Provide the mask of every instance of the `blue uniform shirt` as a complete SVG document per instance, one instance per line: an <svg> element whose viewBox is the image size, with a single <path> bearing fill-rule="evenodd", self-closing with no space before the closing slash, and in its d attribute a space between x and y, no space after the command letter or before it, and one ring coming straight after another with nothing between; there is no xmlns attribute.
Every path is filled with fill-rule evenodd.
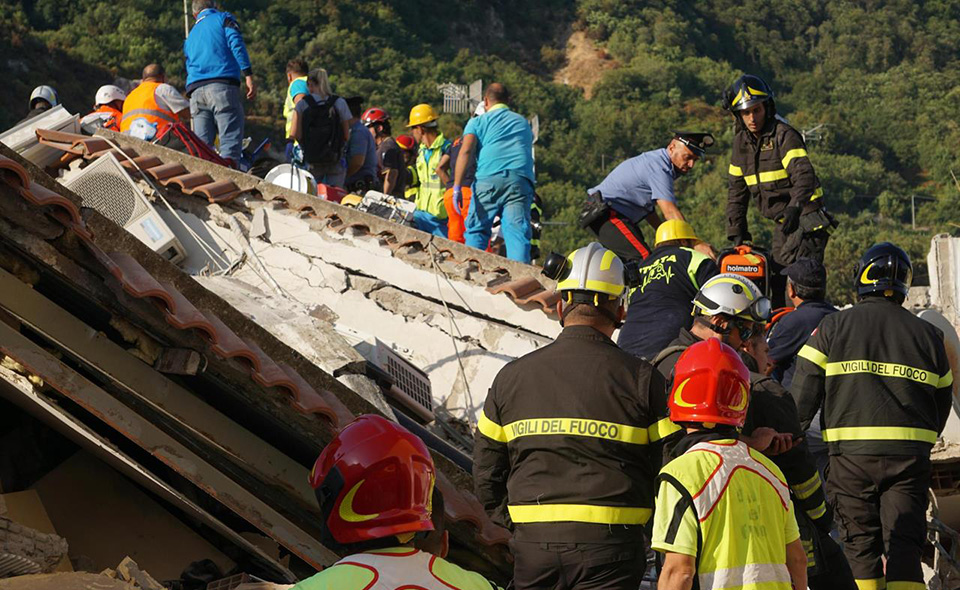
<svg viewBox="0 0 960 590"><path fill-rule="evenodd" d="M654 200L676 201L674 193L674 181L678 175L665 148L655 150L646 152L622 162L598 185L588 190L589 195L600 192L604 201L616 211L634 223L638 223L654 210Z"/></svg>
<svg viewBox="0 0 960 590"><path fill-rule="evenodd" d="M184 44L187 75L187 94L208 82L222 82L239 84L243 77L252 74L250 59L236 20L231 14L211 8L201 11L197 16L197 20Z"/></svg>
<svg viewBox="0 0 960 590"><path fill-rule="evenodd" d="M348 184L367 178L376 178L378 161L375 141L368 128L358 120L350 127L350 136L346 148L346 156L348 163L351 157L361 154L365 155L364 163L358 171L344 181Z"/></svg>
<svg viewBox="0 0 960 590"><path fill-rule="evenodd" d="M797 354L809 338L824 317L837 311L835 307L827 302L817 301L804 301L794 311L787 314L775 323L768 336L769 354L770 361L774 363L773 377L780 382L785 389L789 389L794 371Z"/></svg>
<svg viewBox="0 0 960 590"><path fill-rule="evenodd" d="M500 172L510 171L515 172L535 183L532 147L533 143L533 133L530 125L524 117L512 111L501 103L493 106L487 113L469 120L462 135L474 135L477 140L477 158L476 179L480 180L488 178Z"/></svg>

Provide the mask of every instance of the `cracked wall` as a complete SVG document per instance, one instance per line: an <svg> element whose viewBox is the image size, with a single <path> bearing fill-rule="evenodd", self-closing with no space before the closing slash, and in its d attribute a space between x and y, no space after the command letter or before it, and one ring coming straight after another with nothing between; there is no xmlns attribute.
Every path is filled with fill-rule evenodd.
<svg viewBox="0 0 960 590"><path fill-rule="evenodd" d="M344 353L342 337L334 346L328 333L325 345L307 341L306 334L334 325L379 339L429 375L435 405L443 405L455 416L475 422L494 377L506 363L549 342L559 331L559 324L539 310L523 310L505 295L491 295L483 287L492 277L482 276L473 264L431 263L429 257L421 268L394 257L374 239L333 235L315 230L309 221L266 206L255 224L248 214L233 213L248 234L258 235L248 241L269 275L248 259L234 269L228 276L196 277L202 283L328 371L349 362L350 352ZM239 239L226 225L224 211L213 205L205 219L191 213L179 212L188 225L234 260L243 249ZM180 238L191 255L191 270L201 269L204 252L186 234ZM170 223L174 233L185 233L180 222ZM323 358L329 345L331 358Z"/></svg>

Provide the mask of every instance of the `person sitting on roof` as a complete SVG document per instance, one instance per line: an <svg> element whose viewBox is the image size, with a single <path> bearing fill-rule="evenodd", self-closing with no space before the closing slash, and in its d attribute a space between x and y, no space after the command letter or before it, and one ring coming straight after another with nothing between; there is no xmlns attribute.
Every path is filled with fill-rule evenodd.
<svg viewBox="0 0 960 590"><path fill-rule="evenodd" d="M170 126L178 121L187 124L190 118L190 103L176 88L166 83L165 68L159 64L149 64L143 70L141 83L127 96L124 102L120 127L121 131L149 141L156 137L162 137Z"/></svg>
<svg viewBox="0 0 960 590"><path fill-rule="evenodd" d="M18 124L29 120L51 109L59 104L59 98L55 89L47 85L42 85L35 88L31 94L29 104L29 110L27 116L17 123Z"/></svg>
<svg viewBox="0 0 960 590"><path fill-rule="evenodd" d="M396 588L417 588L423 590L498 590L497 586L476 573L470 572L416 547L435 527L432 520L432 501L436 478L436 470L430 453L423 441L402 427L378 415L364 415L344 427L321 453L310 474L310 483L316 492L322 515L321 543L346 558L294 586L294 590L392 590Z"/></svg>
<svg viewBox="0 0 960 590"><path fill-rule="evenodd" d="M91 134L99 128L120 132L120 124L123 114L123 106L127 95L120 87L113 85L104 85L98 89L95 100L94 111L82 118L80 122L83 131Z"/></svg>

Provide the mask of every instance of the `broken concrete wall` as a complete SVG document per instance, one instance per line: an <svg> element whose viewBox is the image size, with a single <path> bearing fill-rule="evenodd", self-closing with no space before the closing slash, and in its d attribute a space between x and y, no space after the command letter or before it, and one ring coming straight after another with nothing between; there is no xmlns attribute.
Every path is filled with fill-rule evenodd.
<svg viewBox="0 0 960 590"><path fill-rule="evenodd" d="M958 316L958 305L960 305L960 252L960 239L944 234L933 237L931 244L931 248L927 258L930 280L930 299L932 306L937 308L955 327L960 326L960 316Z"/></svg>
<svg viewBox="0 0 960 590"><path fill-rule="evenodd" d="M191 213L177 211L183 221L231 258L243 250L242 240L249 234L249 243L264 268L249 258L228 276L200 276L196 279L330 373L361 358L331 327L334 326L377 338L429 375L435 405L443 405L456 416L475 422L493 378L506 363L547 343L559 332L559 324L541 311L520 308L507 296L489 294L484 286L492 277L481 276L475 266L446 262L414 266L394 256L375 239L317 231L310 220L267 206L252 215L232 213L244 227L244 238L226 227L228 213L214 204L208 207L205 220ZM203 267L201 249L189 245L196 240L186 234L180 239L191 252L193 271ZM371 388L372 383L352 375L352 387L368 390L365 397L378 395ZM181 222L171 221L173 231L185 234Z"/></svg>

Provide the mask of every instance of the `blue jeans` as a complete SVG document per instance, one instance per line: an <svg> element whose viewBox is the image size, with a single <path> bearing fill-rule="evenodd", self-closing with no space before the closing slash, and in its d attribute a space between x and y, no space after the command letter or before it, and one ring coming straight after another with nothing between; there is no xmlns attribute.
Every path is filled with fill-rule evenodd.
<svg viewBox="0 0 960 590"><path fill-rule="evenodd" d="M232 159L235 164L239 164L244 130L244 111L239 87L231 84L213 83L198 88L191 93L190 102L191 117L194 123L194 132L206 143L212 147L218 134L220 139L219 154L224 158Z"/></svg>
<svg viewBox="0 0 960 590"><path fill-rule="evenodd" d="M508 258L525 263L531 263L530 242L532 236L531 219L531 207L534 197L533 183L527 178L511 171L497 173L490 177L476 180L475 188L465 226L465 245L483 250L487 248L492 232L492 222L498 214L501 219L501 234L504 240Z"/></svg>
<svg viewBox="0 0 960 590"><path fill-rule="evenodd" d="M447 220L439 218L430 214L425 211L417 209L414 212L413 222L416 229L438 236L447 238Z"/></svg>

